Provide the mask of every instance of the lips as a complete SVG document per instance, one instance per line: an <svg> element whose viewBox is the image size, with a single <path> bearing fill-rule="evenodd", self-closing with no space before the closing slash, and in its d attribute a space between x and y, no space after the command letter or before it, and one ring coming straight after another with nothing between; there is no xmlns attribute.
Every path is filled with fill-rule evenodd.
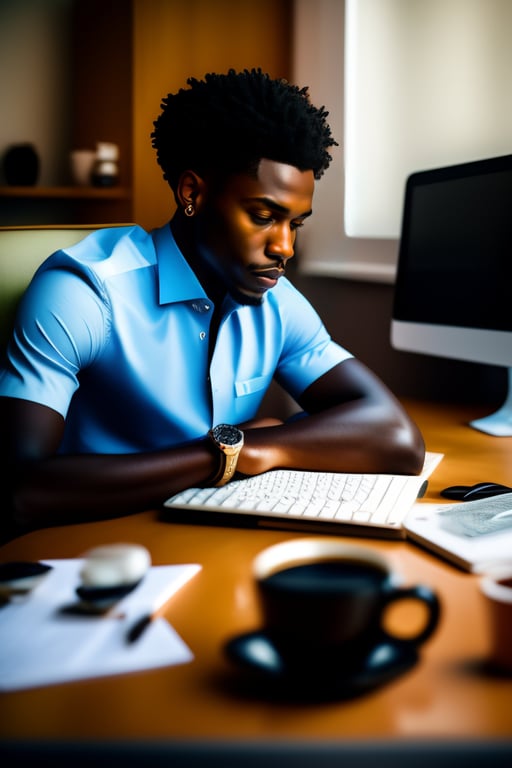
<svg viewBox="0 0 512 768"><path fill-rule="evenodd" d="M253 270L252 273L255 277L268 279L275 282L284 275L284 270L279 268L270 267L263 269Z"/></svg>

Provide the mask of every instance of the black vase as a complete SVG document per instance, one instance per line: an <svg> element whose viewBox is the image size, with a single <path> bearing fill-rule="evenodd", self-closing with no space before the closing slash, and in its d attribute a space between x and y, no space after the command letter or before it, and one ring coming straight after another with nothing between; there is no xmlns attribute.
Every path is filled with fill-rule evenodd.
<svg viewBox="0 0 512 768"><path fill-rule="evenodd" d="M8 185L21 186L31 186L36 184L39 174L39 157L33 145L28 144L23 144L13 145L5 152L3 160L3 167L5 179Z"/></svg>

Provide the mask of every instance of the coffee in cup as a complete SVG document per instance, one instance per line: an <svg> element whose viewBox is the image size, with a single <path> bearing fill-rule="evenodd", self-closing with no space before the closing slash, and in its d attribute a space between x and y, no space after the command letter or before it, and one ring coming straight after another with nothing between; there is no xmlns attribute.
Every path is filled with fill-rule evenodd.
<svg viewBox="0 0 512 768"><path fill-rule="evenodd" d="M259 596L263 620L263 630L289 665L330 666L334 660L338 670L345 665L349 668L363 658L379 643L389 642L414 648L426 641L434 631L439 621L440 605L436 594L426 586L401 586L386 560L378 553L370 548L351 545L332 539L316 538L305 538L286 541L262 551L255 559L253 570ZM390 605L406 599L420 602L426 607L427 616L424 626L412 637L398 637L389 633L385 626L385 613Z"/></svg>

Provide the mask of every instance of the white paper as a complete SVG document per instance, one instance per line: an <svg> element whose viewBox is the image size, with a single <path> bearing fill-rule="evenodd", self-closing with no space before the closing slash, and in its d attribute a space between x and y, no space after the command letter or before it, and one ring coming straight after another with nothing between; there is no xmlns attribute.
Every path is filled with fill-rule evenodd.
<svg viewBox="0 0 512 768"><path fill-rule="evenodd" d="M143 670L189 662L193 657L191 651L165 619L157 618L150 623L137 641L131 644L127 642L128 631L141 617L156 610L201 569L197 564L153 566L136 589L117 603L107 616L74 615L63 613L62 608L77 602L76 588L80 583L79 573L84 561L79 559L44 561L53 568L27 598L0 608L0 690L11 690L35 687L81 679Z"/></svg>

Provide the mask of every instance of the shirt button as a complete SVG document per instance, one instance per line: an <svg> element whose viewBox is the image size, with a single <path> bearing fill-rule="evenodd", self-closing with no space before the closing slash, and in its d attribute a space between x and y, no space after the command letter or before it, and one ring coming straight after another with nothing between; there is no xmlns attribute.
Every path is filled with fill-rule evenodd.
<svg viewBox="0 0 512 768"><path fill-rule="evenodd" d="M206 333L204 332L200 332L199 336L200 338L200 340L204 340L206 337Z"/></svg>

